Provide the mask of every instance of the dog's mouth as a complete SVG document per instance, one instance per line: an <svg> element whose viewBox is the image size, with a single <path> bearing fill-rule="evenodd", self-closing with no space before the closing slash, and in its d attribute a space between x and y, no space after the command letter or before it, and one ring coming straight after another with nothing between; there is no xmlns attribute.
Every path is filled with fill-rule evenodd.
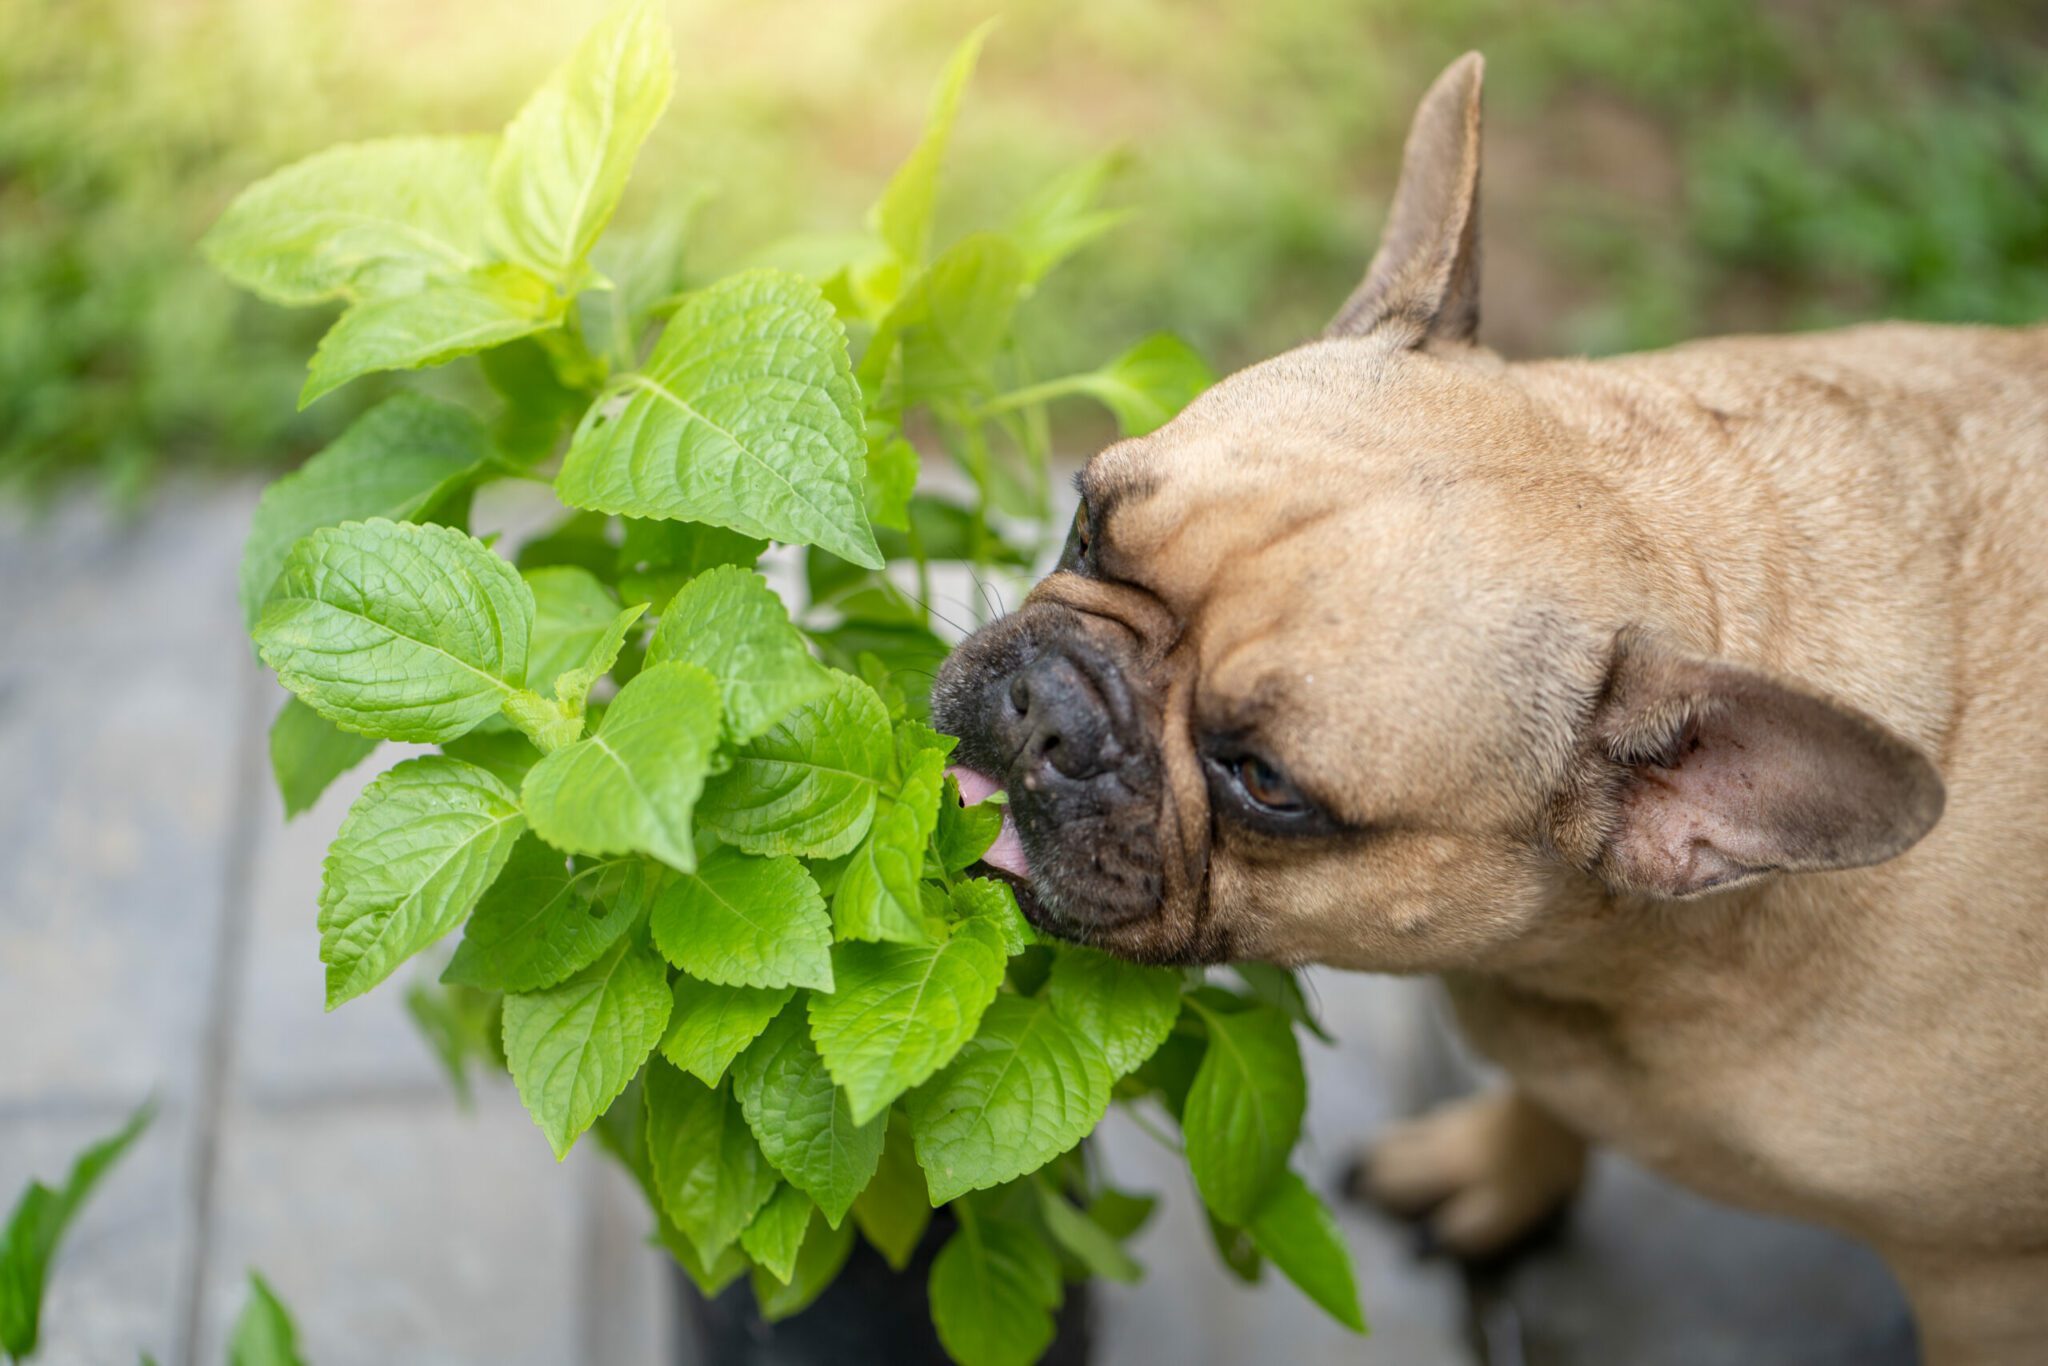
<svg viewBox="0 0 2048 1366"><path fill-rule="evenodd" d="M995 840L982 856L981 863L1014 881L1029 885L1031 878L1030 862L1022 844L1013 812L1005 804L1000 830ZM958 783L963 806L975 806L1004 790L1000 782L976 770L956 765L948 770Z"/></svg>

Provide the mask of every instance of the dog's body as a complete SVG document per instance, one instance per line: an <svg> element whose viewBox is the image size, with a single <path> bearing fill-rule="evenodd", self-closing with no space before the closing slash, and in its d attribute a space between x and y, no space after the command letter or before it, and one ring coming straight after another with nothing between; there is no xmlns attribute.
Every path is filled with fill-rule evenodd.
<svg viewBox="0 0 2048 1366"><path fill-rule="evenodd" d="M1445 975L1465 1028L1519 1089L1432 1116L1388 1138L1372 1164L1373 1191L1396 1206L1434 1206L1445 1241L1471 1251L1499 1246L1571 1192L1591 1136L1722 1199L1833 1223L1883 1250L1912 1295L1932 1361L2035 1361L2048 1342L2048 332L1887 325L1781 339L1729 339L1606 361L1506 364L1475 345L1478 62L1467 58L1424 101L1382 253L1328 338L1231 377L1162 430L1097 457L1069 557L1022 611L970 640L941 675L934 715L962 737L961 761L1006 784L1040 923L1139 957L1250 958Z"/></svg>

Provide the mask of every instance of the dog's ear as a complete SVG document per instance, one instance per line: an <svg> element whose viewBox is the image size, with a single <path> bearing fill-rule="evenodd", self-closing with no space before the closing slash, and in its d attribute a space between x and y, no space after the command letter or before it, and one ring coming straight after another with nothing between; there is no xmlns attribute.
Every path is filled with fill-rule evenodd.
<svg viewBox="0 0 2048 1366"><path fill-rule="evenodd" d="M1397 190L1379 247L1364 278L1326 330L1326 337L1363 335L1392 325L1404 329L1412 347L1433 341L1470 342L1477 330L1479 273L1478 210L1480 159L1480 106L1484 63L1480 53L1470 52L1449 65L1421 100L1407 139Z"/></svg>
<svg viewBox="0 0 2048 1366"><path fill-rule="evenodd" d="M1850 868L1881 862L1907 850L1932 828L1944 809L1944 786L1932 763L1918 749L1870 716L1755 670L1674 650L1646 636L1627 634L1619 641L1604 696L1595 705L1583 776L1598 788L1580 808L1585 837L1579 860L1615 890L1681 899L1737 885L1771 873Z"/></svg>

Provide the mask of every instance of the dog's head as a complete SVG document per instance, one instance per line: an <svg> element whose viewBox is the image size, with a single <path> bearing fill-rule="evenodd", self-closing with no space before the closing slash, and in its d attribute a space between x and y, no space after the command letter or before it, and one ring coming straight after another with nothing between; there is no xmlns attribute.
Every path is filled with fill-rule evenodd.
<svg viewBox="0 0 2048 1366"><path fill-rule="evenodd" d="M1926 758L1875 721L1792 683L1690 651L1631 616L1643 602L1671 599L1665 569L1604 484L1560 454L1577 438L1532 404L1475 336L1480 58L1453 64L1422 101L1381 250L1324 338L1227 378L1158 432L1109 447L1081 475L1082 502L1061 563L1017 612L975 634L948 661L933 692L935 722L958 737L965 785L1007 789L1009 820L990 861L1029 883L1025 904L1040 926L1139 958L1183 962L1245 957L1401 970L1471 965L1524 933L1563 887L1576 884L1663 897L1690 897L1773 873L1853 866L1892 857L1938 818L1943 790Z"/></svg>

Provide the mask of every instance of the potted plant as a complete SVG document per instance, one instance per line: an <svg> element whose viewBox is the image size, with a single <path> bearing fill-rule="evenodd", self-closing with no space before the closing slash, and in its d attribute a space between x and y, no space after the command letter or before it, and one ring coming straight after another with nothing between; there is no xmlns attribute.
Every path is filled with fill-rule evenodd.
<svg viewBox="0 0 2048 1366"><path fill-rule="evenodd" d="M345 304L312 359L301 405L367 374L474 358L495 399L487 412L400 392L267 492L255 513L240 582L255 648L292 694L272 731L272 763L292 811L389 740L434 748L375 777L348 813L327 855L318 916L329 1007L343 1006L460 928L438 985L410 1001L459 1074L478 1055L502 1065L558 1156L592 1129L644 1187L659 1241L708 1298L745 1277L760 1317L784 1320L819 1298L862 1242L892 1269L915 1268L943 1349L964 1364L1031 1362L1050 1347L1068 1282L1139 1274L1123 1245L1152 1202L1109 1187L1081 1144L1113 1102L1135 1108L1185 1157L1226 1259L1243 1271L1268 1259L1334 1316L1362 1329L1347 1253L1328 1212L1288 1166L1305 1102L1296 1030L1309 1022L1289 976L1252 967L1224 982L1040 939L980 860L1002 824L997 804L964 805L946 762L953 742L925 724L924 676L945 653L927 604L933 565L1027 568L1047 534L1048 403L1078 393L1105 403L1128 434L1158 426L1209 379L1198 357L1171 336L1149 338L1097 370L1047 380L1027 373L1012 321L1039 279L1119 217L1095 205L1110 162L1095 160L1043 188L1007 225L934 248L931 216L941 163L982 33L953 54L923 136L876 202L864 236L683 289L672 226L606 235L632 165L672 88L669 39L655 3L637 0L604 17L497 136L401 138L337 147L281 170L240 195L205 240L207 255L229 278L282 305ZM471 534L471 495L498 479L550 484L563 515L525 541ZM919 492L917 432L964 475L975 496L959 503ZM769 545L788 583L787 601L756 568Z"/></svg>

